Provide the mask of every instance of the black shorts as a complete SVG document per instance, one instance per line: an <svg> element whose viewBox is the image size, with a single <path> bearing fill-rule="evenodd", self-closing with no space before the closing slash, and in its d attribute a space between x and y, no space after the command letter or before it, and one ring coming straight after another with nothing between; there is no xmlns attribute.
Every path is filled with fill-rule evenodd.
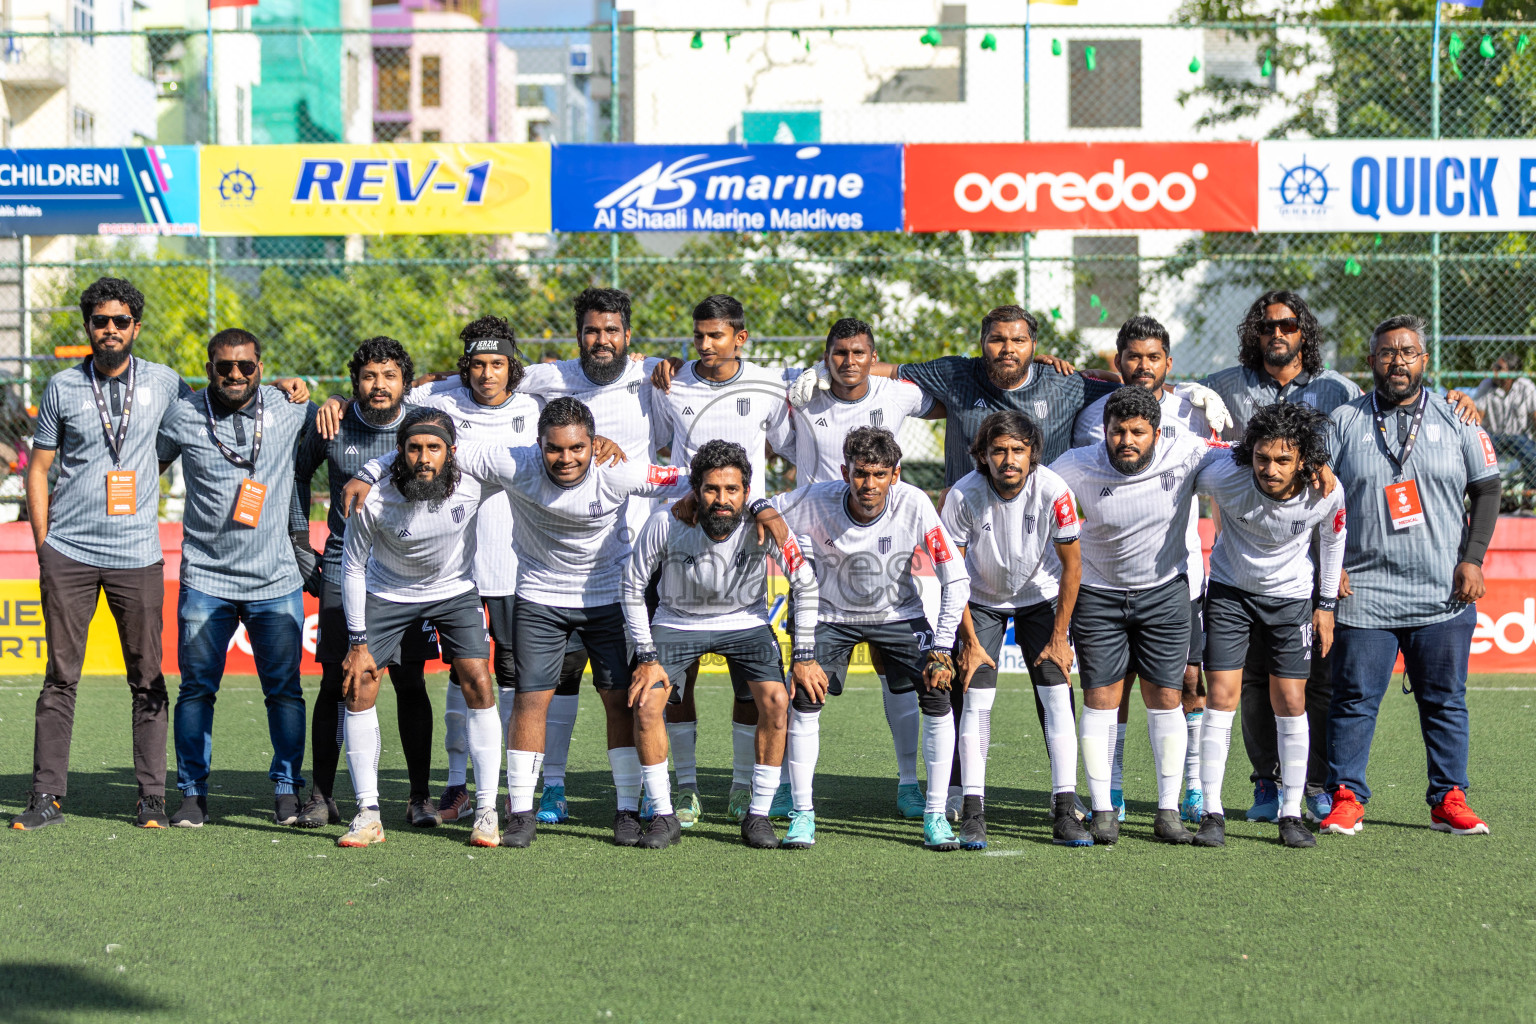
<svg viewBox="0 0 1536 1024"><path fill-rule="evenodd" d="M1055 608L1053 602L1045 601L1030 606L1009 610L992 608L971 604L970 609L975 631L982 648L995 662L1000 656L1009 618L1013 617L1015 642L1020 649L1033 685L1057 685L1069 682L1052 662L1035 663L1050 640L1055 624ZM996 688L997 669L983 666L974 673L969 687L979 689Z"/></svg>
<svg viewBox="0 0 1536 1024"><path fill-rule="evenodd" d="M1212 580L1206 595L1207 646L1205 664L1207 671L1226 671L1244 669L1251 638L1261 644L1264 652L1264 670L1279 678L1307 680L1312 669L1312 602L1310 598L1287 599L1262 596Z"/></svg>
<svg viewBox="0 0 1536 1024"><path fill-rule="evenodd" d="M371 593L366 596L365 612L369 649L378 667L402 663L402 645L404 637L412 630L419 630L429 622L436 627L442 657L446 662L458 659L490 659L490 645L481 602L474 589L450 598L421 603L405 603L390 601Z"/></svg>
<svg viewBox="0 0 1536 1024"><path fill-rule="evenodd" d="M519 596L512 598L517 692L553 691L558 687L573 636L577 637L589 655L594 685L601 690L627 689L630 677L624 616L620 604L614 603L593 608L562 608L533 603Z"/></svg>
<svg viewBox="0 0 1536 1024"><path fill-rule="evenodd" d="M653 639L661 665L673 687L670 702L681 702L686 688L686 672L705 655L711 653L724 657L729 671L735 696L738 701L752 701L750 682L786 682L783 663L783 654L777 636L769 625L738 630L687 630L664 626L653 627Z"/></svg>
<svg viewBox="0 0 1536 1024"><path fill-rule="evenodd" d="M1186 665L1201 666L1205 650L1205 636L1204 603L1202 599L1197 598L1190 600L1190 623L1189 644Z"/></svg>
<svg viewBox="0 0 1536 1024"><path fill-rule="evenodd" d="M1081 587L1072 618L1071 630L1078 661L1081 686L1086 690L1123 681L1134 661L1139 677L1163 688L1182 689L1190 636L1190 614L1187 578L1181 573L1160 586L1139 590L1115 591Z"/></svg>
<svg viewBox="0 0 1536 1024"><path fill-rule="evenodd" d="M340 585L331 581L333 577L325 576L321 591L315 657L317 664L341 664L349 651L348 635ZM420 628L406 631L400 646L400 664L410 664L439 659L440 653L436 632L430 622L424 622Z"/></svg>
<svg viewBox="0 0 1536 1024"><path fill-rule="evenodd" d="M893 693L918 692L920 710L929 715L947 713L950 696L948 692L929 690L923 678L929 651L934 647L932 627L925 616L904 621L870 624L818 622L815 633L816 660L828 678L828 696L837 696L842 692L852 651L861 642L869 644L872 662L877 658L882 659L888 688ZM793 706L801 710L810 710L820 705L796 695Z"/></svg>

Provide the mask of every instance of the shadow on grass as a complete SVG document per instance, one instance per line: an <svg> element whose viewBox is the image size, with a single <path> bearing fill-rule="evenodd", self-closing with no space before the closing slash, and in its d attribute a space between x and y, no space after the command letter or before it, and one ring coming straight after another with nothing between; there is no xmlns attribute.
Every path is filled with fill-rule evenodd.
<svg viewBox="0 0 1536 1024"><path fill-rule="evenodd" d="M126 984L100 972L72 965L14 962L0 962L0 1020L20 1024L48 1024L70 1020L84 1013L109 1013L139 1016L169 1012L172 1008L169 1003L138 991Z"/></svg>

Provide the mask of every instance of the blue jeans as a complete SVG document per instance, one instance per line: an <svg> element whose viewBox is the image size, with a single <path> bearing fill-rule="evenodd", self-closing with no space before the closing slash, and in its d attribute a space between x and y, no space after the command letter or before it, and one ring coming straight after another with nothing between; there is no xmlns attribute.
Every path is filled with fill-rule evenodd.
<svg viewBox="0 0 1536 1024"><path fill-rule="evenodd" d="M1426 799L1433 806L1453 788L1468 789L1469 719L1465 697L1471 638L1476 624L1476 606L1469 606L1453 618L1426 626L1383 629L1337 626L1332 654L1333 688L1328 734L1329 790L1345 785L1364 803L1371 795L1364 778L1379 707L1390 683L1397 654L1402 652L1407 676L1417 702L1427 758L1428 780Z"/></svg>
<svg viewBox="0 0 1536 1024"><path fill-rule="evenodd" d="M178 787L186 796L207 796L212 749L212 729L215 699L225 670L227 649L239 623L245 624L265 701L273 754L269 774L277 794L293 793L306 784L301 774L305 738L306 712L300 677L304 615L301 591L262 601L232 601L199 592L182 583L178 603L178 656L181 679L174 711L174 735L178 772Z"/></svg>

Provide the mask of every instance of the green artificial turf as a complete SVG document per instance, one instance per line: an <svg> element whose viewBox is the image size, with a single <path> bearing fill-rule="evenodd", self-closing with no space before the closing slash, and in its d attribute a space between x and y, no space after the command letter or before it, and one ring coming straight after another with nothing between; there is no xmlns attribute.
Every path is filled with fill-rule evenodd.
<svg viewBox="0 0 1536 1024"><path fill-rule="evenodd" d="M1132 716L1126 786L1131 809L1117 847L1069 850L1050 845L1045 760L1032 700L1020 680L1006 680L993 715L987 853L932 854L920 849L920 826L894 819L894 764L878 691L866 675L824 713L816 848L805 852L746 850L723 815L729 772L728 690L719 682L701 687L700 756L706 819L669 852L616 849L607 842L613 800L596 695L584 694L569 778L573 823L543 828L530 851L469 849L466 824L419 832L403 824L405 781L389 687L382 692L385 846L338 850L339 827L306 833L273 825L262 700L251 678L231 679L217 706L211 824L201 830L140 831L133 826L127 690L107 679L81 685L66 826L0 835L0 1021L831 1021L1530 1020L1536 1017L1536 828L1532 824L1536 676L1473 679L1473 807L1491 823L1492 836L1462 838L1431 832L1423 796L1423 752L1412 702L1394 687L1383 710L1370 777L1377 791L1360 837L1321 837L1315 850L1281 849L1272 826L1241 821L1249 793L1240 739L1234 742L1225 795L1233 818L1225 851L1168 848L1149 841L1153 782L1140 702ZM11 814L28 788L35 679L0 679L0 807ZM445 757L437 750L434 791L440 790ZM337 787L344 809L349 785L343 766Z"/></svg>

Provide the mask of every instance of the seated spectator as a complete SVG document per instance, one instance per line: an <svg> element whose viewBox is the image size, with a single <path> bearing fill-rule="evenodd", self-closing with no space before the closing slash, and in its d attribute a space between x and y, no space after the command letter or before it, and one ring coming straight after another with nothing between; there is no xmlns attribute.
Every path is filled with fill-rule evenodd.
<svg viewBox="0 0 1536 1024"><path fill-rule="evenodd" d="M1536 488L1536 442L1532 438L1533 423L1536 419L1536 385L1527 377L1494 376L1484 380L1474 394L1474 401L1484 417L1482 425L1491 437L1496 450L1502 456L1518 460L1522 468L1526 489ZM1515 354L1505 354L1496 359L1492 367L1495 374L1521 371L1521 361Z"/></svg>

